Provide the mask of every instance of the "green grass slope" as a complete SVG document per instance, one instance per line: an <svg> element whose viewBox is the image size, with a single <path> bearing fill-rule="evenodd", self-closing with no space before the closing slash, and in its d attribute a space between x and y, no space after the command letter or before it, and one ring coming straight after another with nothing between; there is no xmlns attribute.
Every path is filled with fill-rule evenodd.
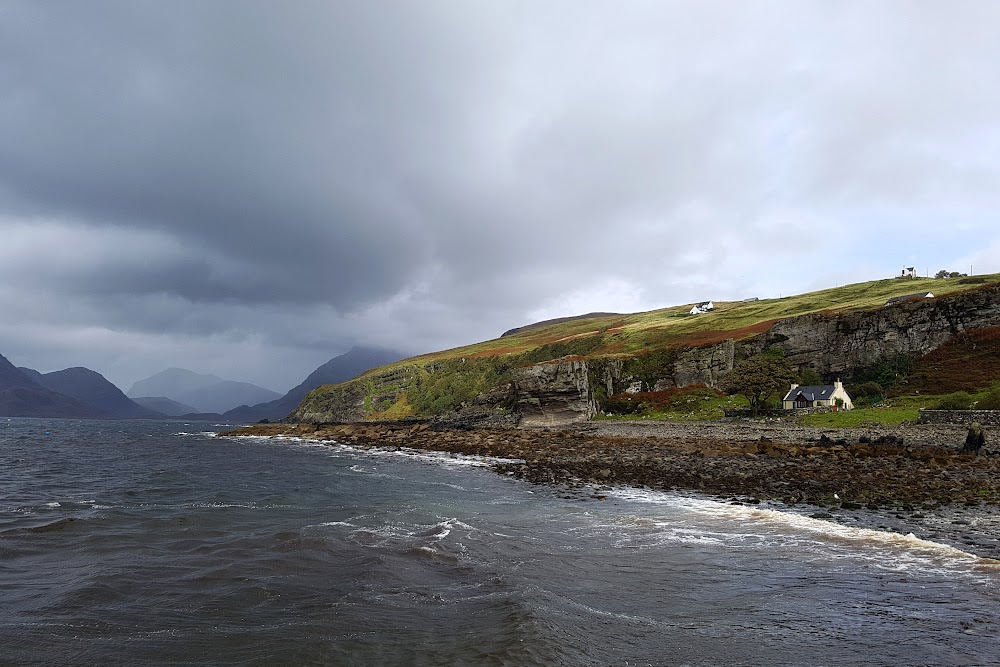
<svg viewBox="0 0 1000 667"><path fill-rule="evenodd" d="M884 306L889 298L928 291L939 297L1000 283L1000 274L967 278L925 279L882 279L792 296L748 302L714 301L715 311L689 316L690 304L626 315L598 315L558 321L546 326L529 325L504 337L452 349L414 357L371 370L353 381L339 385L321 387L306 396L298 413L318 412L324 403L338 405L363 400L365 419L391 419L438 414L457 407L509 379L511 371L517 367L565 357L618 358L641 366L644 359L667 358L678 349L714 344L729 339L742 340L764 332L780 319L818 313L833 314L857 311L872 311Z"/></svg>

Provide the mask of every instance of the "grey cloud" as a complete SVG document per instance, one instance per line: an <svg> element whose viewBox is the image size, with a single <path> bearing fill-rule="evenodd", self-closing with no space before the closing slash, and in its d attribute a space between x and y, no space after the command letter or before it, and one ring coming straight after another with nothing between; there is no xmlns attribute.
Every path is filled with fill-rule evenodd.
<svg viewBox="0 0 1000 667"><path fill-rule="evenodd" d="M1000 11L986 1L948 8L933 3L633 2L616 8L602 2L488 3L170 2L92 1L0 4L0 235L19 244L0 251L1 306L23 315L23 326L105 330L141 350L167 338L173 351L215 340L250 349L301 350L304 361L325 347L333 354L360 339L424 350L470 342L565 308L619 310L618 300L646 309L700 298L754 295L786 289L768 266L803 266L819 280L853 270L860 280L883 264L893 271L900 255L959 257L969 253L939 223L957 220L993 240L1000 96L989 83L1000 52L992 32ZM907 236L889 248L863 243L878 233ZM23 339L8 326L0 344Z"/></svg>

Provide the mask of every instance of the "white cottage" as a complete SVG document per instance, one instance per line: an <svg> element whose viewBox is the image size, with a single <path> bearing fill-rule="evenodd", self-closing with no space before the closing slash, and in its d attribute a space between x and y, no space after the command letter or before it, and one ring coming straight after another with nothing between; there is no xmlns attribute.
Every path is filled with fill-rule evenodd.
<svg viewBox="0 0 1000 667"><path fill-rule="evenodd" d="M782 401L782 408L787 409L818 407L835 407L838 397L843 402L839 409L849 410L854 407L850 396L844 389L842 382L838 379L833 385L809 386L801 386L793 383L790 390Z"/></svg>
<svg viewBox="0 0 1000 667"><path fill-rule="evenodd" d="M708 301L695 304L689 312L690 315L694 315L701 314L714 310L714 305L712 301Z"/></svg>

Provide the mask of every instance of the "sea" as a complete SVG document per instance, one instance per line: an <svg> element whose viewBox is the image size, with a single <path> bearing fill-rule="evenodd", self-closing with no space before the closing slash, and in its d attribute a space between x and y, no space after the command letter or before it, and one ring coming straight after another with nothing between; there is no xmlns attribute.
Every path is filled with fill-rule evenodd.
<svg viewBox="0 0 1000 667"><path fill-rule="evenodd" d="M293 439L219 437L230 425L179 421L81 421L2 418L0 422L0 665L497 665L525 666L752 665L1000 665L1000 569L995 510L979 507L961 516L927 513L923 522L860 510L849 515L817 515L816 508L742 504L704 496L614 487L593 494L533 485L492 471L489 460L392 448L360 449Z"/></svg>

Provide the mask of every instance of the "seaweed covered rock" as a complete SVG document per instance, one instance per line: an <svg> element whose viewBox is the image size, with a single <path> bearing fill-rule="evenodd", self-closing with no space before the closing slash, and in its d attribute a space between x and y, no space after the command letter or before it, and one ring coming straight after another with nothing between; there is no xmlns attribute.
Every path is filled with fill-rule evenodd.
<svg viewBox="0 0 1000 667"><path fill-rule="evenodd" d="M975 421L970 427L963 447L961 453L967 453L978 454L980 450L985 444L985 433L981 424Z"/></svg>

